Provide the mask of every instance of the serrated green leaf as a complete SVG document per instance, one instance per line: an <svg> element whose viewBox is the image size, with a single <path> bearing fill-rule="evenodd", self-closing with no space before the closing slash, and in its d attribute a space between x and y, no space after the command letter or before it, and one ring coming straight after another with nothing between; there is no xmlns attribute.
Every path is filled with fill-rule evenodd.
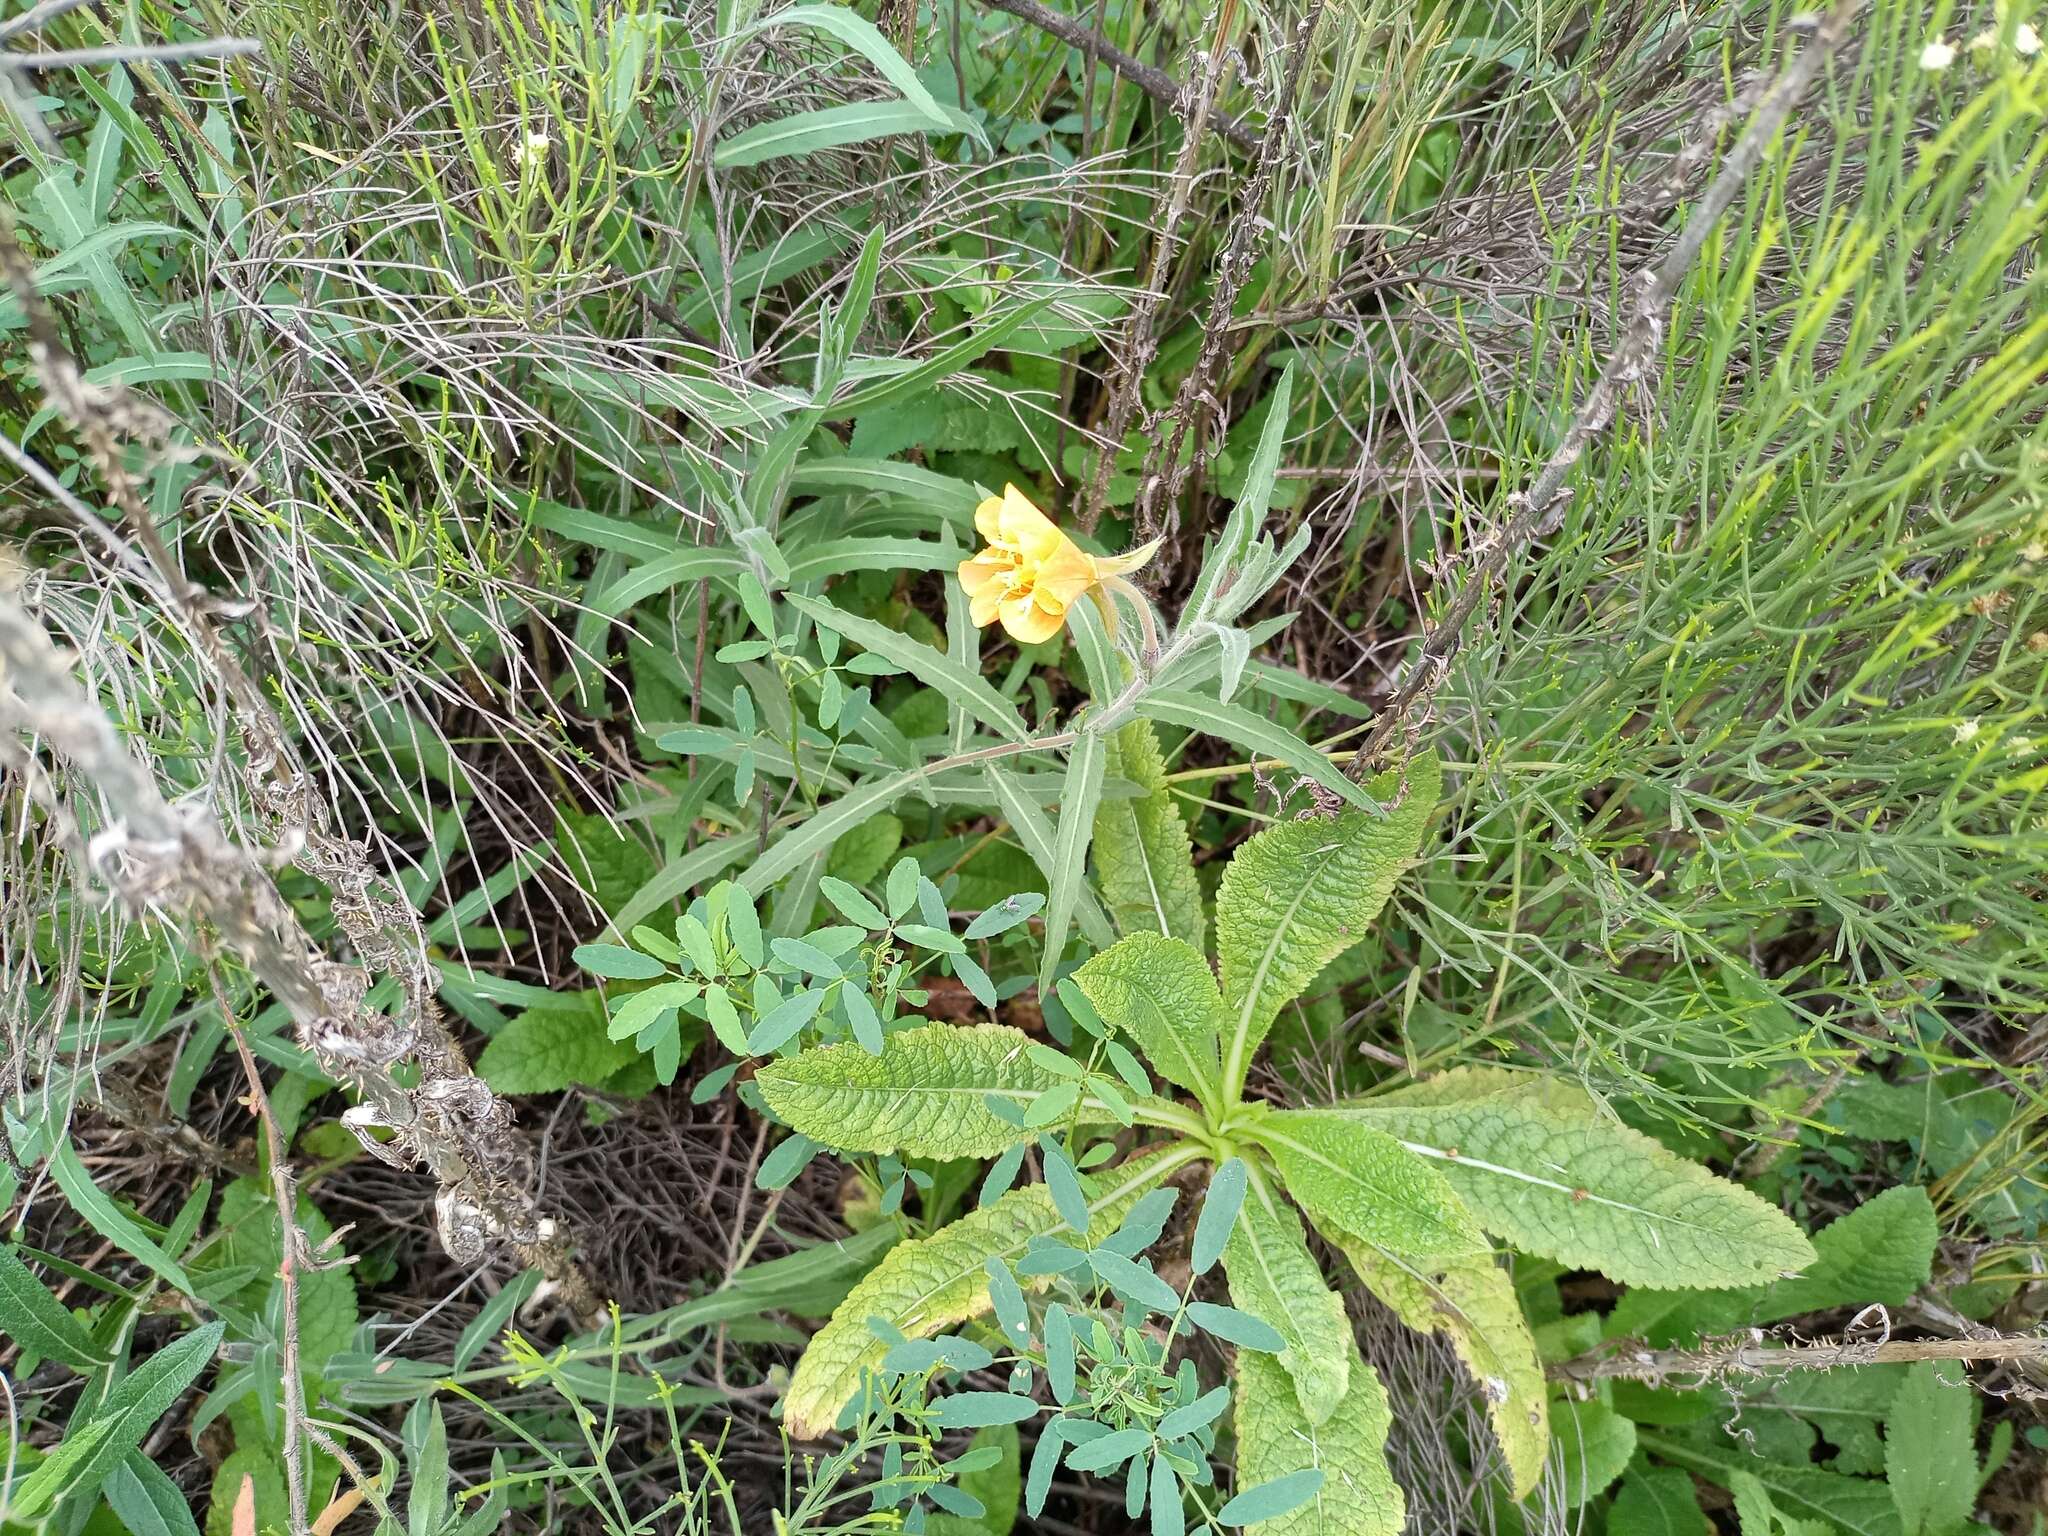
<svg viewBox="0 0 2048 1536"><path fill-rule="evenodd" d="M1623 1473L1635 1451L1638 1435L1634 1423L1601 1401L1560 1402L1552 1431L1562 1468L1557 1494L1567 1509L1577 1509L1604 1491Z"/></svg>
<svg viewBox="0 0 2048 1536"><path fill-rule="evenodd" d="M22 1350L87 1371L106 1362L106 1355L95 1346L82 1324L49 1292L23 1262L13 1246L0 1246L0 1327Z"/></svg>
<svg viewBox="0 0 2048 1536"><path fill-rule="evenodd" d="M1483 1227L1527 1252L1601 1272L1630 1285L1683 1285L1703 1289L1749 1284L1809 1265L1814 1249L1788 1217L1747 1190L1671 1153L1657 1141L1623 1126L1568 1120L1536 1094L1507 1093L1437 1106L1346 1104L1334 1111L1380 1129L1435 1163Z"/></svg>
<svg viewBox="0 0 2048 1536"><path fill-rule="evenodd" d="M1032 1238L1062 1230L1064 1224L1042 1184L1013 1191L927 1238L900 1243L849 1293L803 1353L786 1393L784 1415L792 1435L808 1439L831 1428L840 1410L859 1388L862 1372L876 1368L889 1347L869 1329L868 1320L875 1316L906 1337L923 1338L989 1310L989 1277L984 1265L992 1258L1011 1263L1024 1254ZM1136 1161L1090 1181L1091 1231L1112 1232L1131 1203L1198 1154L1179 1149Z"/></svg>
<svg viewBox="0 0 2048 1536"><path fill-rule="evenodd" d="M1278 1363L1296 1385L1302 1413L1312 1426L1326 1422L1344 1398L1353 1353L1351 1328L1341 1297L1330 1289L1306 1243L1300 1221L1259 1168L1249 1165L1249 1193L1224 1249L1223 1261L1233 1304L1271 1326L1286 1342Z"/></svg>
<svg viewBox="0 0 2048 1536"><path fill-rule="evenodd" d="M1763 1285L1716 1292L1637 1289L1626 1294L1610 1316L1608 1337L1633 1336L1661 1346L1848 1305L1901 1306L1928 1282L1940 1230L1934 1207L1926 1192L1917 1186L1899 1186L1883 1191L1812 1235L1815 1259L1802 1274Z"/></svg>
<svg viewBox="0 0 2048 1536"><path fill-rule="evenodd" d="M574 1084L596 1087L636 1056L631 1044L609 1038L604 1022L594 1006L532 1008L516 1016L486 1044L476 1063L476 1071L497 1093L514 1095L555 1092ZM646 1023L661 1011L656 1008Z"/></svg>
<svg viewBox="0 0 2048 1536"><path fill-rule="evenodd" d="M1444 1334L1479 1388L1508 1468L1511 1492L1523 1499L1540 1483L1550 1449L1547 1383L1537 1347L1509 1277L1489 1253L1426 1266L1395 1262L1371 1246L1338 1238L1337 1242L1365 1286L1408 1326L1421 1332Z"/></svg>
<svg viewBox="0 0 2048 1536"><path fill-rule="evenodd" d="M1627 1532L1631 1536L1713 1536L1713 1529L1699 1506L1691 1477L1678 1469L1644 1464L1640 1461L1627 1472L1610 1509L1607 1528L1613 1533ZM1756 1536L1772 1536L1767 1528ZM1746 1525L1743 1536L1752 1536Z"/></svg>
<svg viewBox="0 0 2048 1536"><path fill-rule="evenodd" d="M1028 1055L1029 1036L1010 1026L932 1024L902 1030L886 1038L879 1055L871 1055L857 1043L815 1048L763 1066L755 1078L771 1107L790 1125L828 1146L848 1151L895 1152L938 1158L995 1156L1025 1135L987 1106L991 1093L1029 1107L1062 1084Z"/></svg>
<svg viewBox="0 0 2048 1536"><path fill-rule="evenodd" d="M1288 1191L1322 1231L1355 1237L1392 1254L1437 1258L1483 1253L1487 1245L1475 1221L1440 1173L1392 1137L1339 1115L1317 1111L1280 1111L1259 1118L1251 1134L1272 1155Z"/></svg>
<svg viewBox="0 0 2048 1536"><path fill-rule="evenodd" d="M1408 766L1405 798L1383 816L1356 809L1332 819L1281 823L1252 838L1237 852L1223 878L1217 901L1218 947L1226 1009L1223 1078L1226 1093L1241 1092L1252 1059L1279 1010L1340 953L1362 940L1416 852L1439 793L1439 772L1434 756L1422 756ZM1401 790L1395 774L1374 780L1370 793L1391 803Z"/></svg>
<svg viewBox="0 0 2048 1536"><path fill-rule="evenodd" d="M1392 1419L1387 1397L1375 1372L1360 1358L1348 1334L1341 1344L1348 1386L1334 1410L1318 1425L1303 1416L1287 1373L1272 1357L1248 1352L1237 1357L1239 1380L1235 1415L1238 1444L1236 1465L1238 1486L1250 1488L1293 1474L1319 1468L1325 1479L1313 1498L1302 1506L1257 1528L1257 1536L1397 1536L1405 1520L1405 1499L1386 1462L1384 1447Z"/></svg>
<svg viewBox="0 0 2048 1536"><path fill-rule="evenodd" d="M1807 1467L1791 1467L1763 1461L1738 1444L1708 1450L1668 1433L1645 1428L1638 1432L1638 1440L1662 1460L1687 1469L1724 1488L1732 1488L1737 1475L1752 1475L1766 1490L1780 1514L1803 1520L1816 1520L1844 1536L1902 1536L1902 1528L1890 1494L1883 1483Z"/></svg>
<svg viewBox="0 0 2048 1536"><path fill-rule="evenodd" d="M1072 977L1102 1021L1132 1037L1156 1071L1212 1107L1220 1102L1218 1043L1222 1001L1207 963L1197 951L1178 938L1134 932L1085 963Z"/></svg>
<svg viewBox="0 0 2048 1536"><path fill-rule="evenodd" d="M1105 801L1096 812L1095 857L1103 905L1121 933L1151 932L1182 939L1199 955L1205 946L1205 922L1200 889L1194 877L1190 836L1167 785L1163 758L1151 725L1141 720L1122 727L1110 740L1105 772L1134 784L1140 792L1134 797Z"/></svg>
<svg viewBox="0 0 2048 1536"><path fill-rule="evenodd" d="M1970 1520L1979 1481L1975 1444L1976 1401L1958 1362L1920 1361L1908 1370L1885 1422L1885 1472L1904 1536L1954 1536Z"/></svg>

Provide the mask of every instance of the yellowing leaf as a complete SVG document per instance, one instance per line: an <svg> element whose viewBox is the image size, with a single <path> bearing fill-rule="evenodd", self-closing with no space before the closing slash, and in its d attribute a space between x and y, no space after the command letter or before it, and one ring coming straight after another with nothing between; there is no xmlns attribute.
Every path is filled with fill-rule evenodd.
<svg viewBox="0 0 2048 1536"><path fill-rule="evenodd" d="M1360 1358L1348 1334L1340 1346L1348 1386L1338 1403L1319 1425L1304 1418L1287 1373L1272 1357L1239 1350L1236 1412L1238 1488L1249 1488L1291 1473L1319 1467L1326 1475L1317 1496L1303 1507L1250 1528L1259 1536L1396 1536L1403 1528L1406 1501L1386 1462L1384 1448L1392 1417L1386 1394L1373 1369Z"/></svg>
<svg viewBox="0 0 2048 1536"><path fill-rule="evenodd" d="M1066 1229L1044 1185L1033 1185L1010 1193L928 1237L899 1243L847 1296L809 1345L794 1372L783 1407L790 1434L807 1439L827 1432L860 1386L862 1373L877 1366L889 1348L868 1325L876 1316L911 1338L927 1337L990 1310L989 1279L985 1264L992 1257L1013 1261L1022 1255L1032 1237ZM1085 1183L1091 1216L1091 1237L1098 1240L1113 1230L1133 1202L1197 1154L1191 1150L1176 1150L1137 1160Z"/></svg>
<svg viewBox="0 0 2048 1536"><path fill-rule="evenodd" d="M1412 1329L1444 1334L1477 1384L1508 1467L1514 1497L1525 1498L1540 1482L1549 1451L1548 1395L1541 1360L1509 1277L1489 1252L1428 1269L1398 1264L1366 1243L1337 1241L1366 1287Z"/></svg>

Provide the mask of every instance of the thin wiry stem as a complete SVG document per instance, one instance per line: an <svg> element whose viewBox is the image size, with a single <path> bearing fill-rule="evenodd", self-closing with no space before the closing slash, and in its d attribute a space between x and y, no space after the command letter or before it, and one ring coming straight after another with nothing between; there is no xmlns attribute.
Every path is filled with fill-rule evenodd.
<svg viewBox="0 0 2048 1536"><path fill-rule="evenodd" d="M1462 643L1463 628L1509 559L1550 523L1565 494L1565 480L1591 443L1612 423L1626 394L1648 376L1659 355L1671 303L1716 226L1759 165L1773 140L1848 34L1863 0L1842 0L1816 27L1811 41L1763 94L1747 127L1723 161L1671 249L1635 279L1636 301L1617 345L1556 448L1527 489L1509 498L1512 513L1505 527L1479 552L1476 564L1427 637L1406 680L1381 713L1354 760L1353 775L1370 767L1396 732L1405 728L1411 709L1438 689Z"/></svg>

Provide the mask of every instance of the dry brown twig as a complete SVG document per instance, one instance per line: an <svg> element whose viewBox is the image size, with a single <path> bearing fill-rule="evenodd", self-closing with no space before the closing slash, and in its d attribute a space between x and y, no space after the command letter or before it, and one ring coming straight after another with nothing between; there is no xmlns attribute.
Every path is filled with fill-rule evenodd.
<svg viewBox="0 0 2048 1536"><path fill-rule="evenodd" d="M1811 40L1758 98L1747 127L1722 162L1674 244L1661 258L1634 277L1634 307L1615 347L1556 448L1527 489L1509 497L1510 516L1504 526L1468 553L1471 571L1425 640L1403 683L1381 711L1350 767L1354 777L1369 771L1397 731L1407 731L1410 711L1434 697L1461 646L1464 627L1512 556L1561 518L1568 474L1619 413L1625 398L1648 378L1660 355L1670 306L1711 233L1760 163L1775 137L1847 37L1863 0L1842 0L1811 28ZM1726 125L1722 116L1710 114L1704 138L1710 139ZM1689 147L1680 157L1702 158Z"/></svg>
<svg viewBox="0 0 2048 1536"><path fill-rule="evenodd" d="M1236 118L1213 105L1213 94L1203 96L1190 111L1183 108L1181 90L1168 73L1133 57L1081 23L1032 0L983 0L989 7L1014 16L1076 48L1091 60L1098 60L1140 88L1169 111L1184 117L1190 124L1190 137L1196 137L1192 124L1204 121L1225 139L1248 154L1259 152L1260 138Z"/></svg>

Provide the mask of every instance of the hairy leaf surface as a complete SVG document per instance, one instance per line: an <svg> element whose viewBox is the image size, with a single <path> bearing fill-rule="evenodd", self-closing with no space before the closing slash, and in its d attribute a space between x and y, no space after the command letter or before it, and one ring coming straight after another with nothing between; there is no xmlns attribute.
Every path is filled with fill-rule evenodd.
<svg viewBox="0 0 2048 1536"><path fill-rule="evenodd" d="M1190 837L1167 786L1163 758L1150 723L1140 720L1122 728L1110 740L1107 773L1137 785L1137 797L1105 801L1096 814L1095 855L1103 901L1121 934L1151 932L1181 938L1199 954L1205 944L1205 921L1200 890L1194 877Z"/></svg>
<svg viewBox="0 0 2048 1536"><path fill-rule="evenodd" d="M1083 965L1074 978L1105 1023L1129 1033L1160 1074L1209 1103L1215 1098L1219 1069L1217 1046L1222 1001L1207 963L1197 951L1178 938L1134 932Z"/></svg>
<svg viewBox="0 0 2048 1536"><path fill-rule="evenodd" d="M1295 1385L1301 1413L1311 1425L1327 1421L1345 1397L1353 1351L1350 1325L1341 1297L1330 1289L1316 1260L1307 1248L1300 1220L1255 1166L1248 1196L1223 1251L1223 1260L1233 1304L1271 1326L1287 1343L1276 1359ZM1241 1364L1250 1352L1240 1351Z"/></svg>
<svg viewBox="0 0 2048 1536"><path fill-rule="evenodd" d="M1011 1192L926 1238L899 1243L845 1298L799 1360L785 1400L785 1419L793 1436L807 1439L827 1432L859 1387L862 1373L877 1366L890 1347L867 1324L875 1316L911 1338L924 1338L990 1310L988 1259L1016 1260L1034 1237L1066 1230L1045 1185L1034 1185ZM1196 1155L1191 1151L1171 1151L1134 1161L1086 1183L1091 1215L1090 1236L1096 1241L1112 1232L1134 1201ZM1026 1279L1027 1287L1047 1283Z"/></svg>
<svg viewBox="0 0 2048 1536"><path fill-rule="evenodd" d="M1476 1222L1442 1175L1424 1159L1387 1134L1343 1115L1314 1111L1280 1111L1259 1119L1252 1133L1273 1157L1289 1192L1321 1230L1332 1235L1346 1234L1398 1254L1437 1257L1483 1252L1487 1245Z"/></svg>
<svg viewBox="0 0 2048 1536"><path fill-rule="evenodd" d="M762 1065L755 1078L772 1109L798 1131L827 1146L849 1151L900 1152L932 1158L990 1157L1030 1134L1002 1119L987 1104L992 1093L1026 1107L1064 1081L1028 1057L1029 1036L1009 1026L931 1024L888 1035L879 1056L871 1056L857 1042L820 1047Z"/></svg>
<svg viewBox="0 0 2048 1536"><path fill-rule="evenodd" d="M1406 1501L1386 1462L1384 1446L1392 1418L1388 1400L1376 1373L1360 1358L1348 1335L1340 1345L1349 1385L1332 1412L1318 1425L1304 1417L1287 1373L1273 1358L1244 1350L1237 1355L1239 1382L1236 1411L1238 1487L1247 1488L1290 1473L1319 1467L1326 1475L1316 1498L1291 1513L1256 1525L1257 1536L1395 1536L1403 1527Z"/></svg>
<svg viewBox="0 0 2048 1536"><path fill-rule="evenodd" d="M1524 1251L1601 1272L1626 1284L1707 1289L1762 1283L1813 1262L1813 1246L1784 1214L1743 1188L1673 1154L1653 1139L1622 1126L1568 1119L1536 1093L1508 1092L1459 1103L1414 1107L1357 1102L1337 1110L1398 1138L1412 1150L1437 1160L1449 1182L1485 1227Z"/></svg>
<svg viewBox="0 0 2048 1536"><path fill-rule="evenodd" d="M1439 793L1440 773L1434 756L1424 756L1407 766L1405 795L1396 773L1384 774L1369 786L1372 796L1388 804L1401 794L1400 804L1381 815L1354 809L1332 819L1280 823L1252 838L1237 852L1224 876L1217 899L1218 948L1227 1010L1224 1068L1226 1087L1240 1089L1252 1058L1280 1008L1297 995L1331 960L1362 939L1416 852Z"/></svg>
<svg viewBox="0 0 2048 1536"><path fill-rule="evenodd" d="M1480 1389L1507 1465L1514 1497L1523 1498L1540 1482L1549 1451L1548 1395L1542 1364L1510 1278L1490 1254L1460 1259L1433 1271L1400 1265L1367 1244L1337 1240L1364 1285L1411 1329L1444 1334Z"/></svg>

